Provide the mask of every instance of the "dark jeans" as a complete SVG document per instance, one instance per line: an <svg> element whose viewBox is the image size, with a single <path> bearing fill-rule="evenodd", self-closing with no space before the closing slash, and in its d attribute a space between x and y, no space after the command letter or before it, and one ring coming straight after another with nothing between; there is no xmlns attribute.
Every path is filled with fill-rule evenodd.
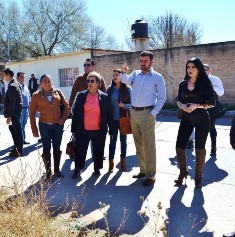
<svg viewBox="0 0 235 237"><path fill-rule="evenodd" d="M43 153L50 153L51 149L51 143L52 141L53 151L55 152L59 152L62 139L63 130L64 126L57 123L53 124L52 125L39 122L39 128L41 137L41 141L43 146Z"/></svg>
<svg viewBox="0 0 235 237"><path fill-rule="evenodd" d="M21 153L23 148L23 136L21 127L20 118L20 114L16 114L11 117L12 125L9 125L9 129L11 133L13 140L14 143L18 151Z"/></svg>
<svg viewBox="0 0 235 237"><path fill-rule="evenodd" d="M216 146L217 130L216 132L215 124L216 120L215 119L211 119L210 133L211 143L212 146Z"/></svg>
<svg viewBox="0 0 235 237"><path fill-rule="evenodd" d="M80 134L77 133L75 134L76 138L76 142L75 163L75 170L84 169L87 152L88 146L90 141L92 142L93 148L93 152L94 170L98 170L103 168L103 161L105 142L106 136L106 132L96 131L85 131L83 134L79 133Z"/></svg>
<svg viewBox="0 0 235 237"><path fill-rule="evenodd" d="M120 156L123 158L127 157L126 156L127 142L127 135L121 135L120 133L119 124L119 120L114 120L114 131L113 138L110 137L109 152L109 160L113 160L114 158L116 146L117 139L118 133L119 130L120 138L121 148L121 152Z"/></svg>
<svg viewBox="0 0 235 237"><path fill-rule="evenodd" d="M176 144L176 147L180 148L185 149L190 136L194 128L195 128L195 148L198 149L205 149L205 145L206 141L210 128L210 120L209 115L207 111L203 109L198 109L189 114L183 111L183 117L180 123Z"/></svg>

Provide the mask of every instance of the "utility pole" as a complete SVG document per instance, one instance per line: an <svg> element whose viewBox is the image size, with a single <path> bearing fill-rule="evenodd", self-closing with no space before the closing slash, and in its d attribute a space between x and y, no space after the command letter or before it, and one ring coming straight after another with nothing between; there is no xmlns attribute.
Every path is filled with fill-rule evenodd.
<svg viewBox="0 0 235 237"><path fill-rule="evenodd" d="M10 41L9 37L10 39L9 35L9 33L7 37L8 45L8 61L10 62L11 61L10 56Z"/></svg>

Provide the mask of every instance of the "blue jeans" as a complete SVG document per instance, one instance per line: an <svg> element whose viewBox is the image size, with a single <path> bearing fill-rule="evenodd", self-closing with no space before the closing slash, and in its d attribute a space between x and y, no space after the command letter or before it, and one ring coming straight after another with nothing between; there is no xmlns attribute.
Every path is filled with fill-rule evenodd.
<svg viewBox="0 0 235 237"><path fill-rule="evenodd" d="M39 122L39 127L41 138L42 143L43 147L43 154L46 153L50 153L51 147L51 143L52 141L53 151L55 152L59 152L62 139L62 137L64 125L59 125L58 123L52 124L52 125Z"/></svg>
<svg viewBox="0 0 235 237"><path fill-rule="evenodd" d="M114 158L116 146L117 139L118 133L119 130L120 138L121 148L121 152L120 156L123 158L127 157L126 156L127 144L127 135L121 135L120 133L119 124L119 120L114 120L114 131L113 138L110 138L109 151L109 160L113 160Z"/></svg>
<svg viewBox="0 0 235 237"><path fill-rule="evenodd" d="M25 141L26 137L25 130L25 126L26 126L29 115L29 108L27 107L23 107L20 118L21 127L23 136L23 141Z"/></svg>

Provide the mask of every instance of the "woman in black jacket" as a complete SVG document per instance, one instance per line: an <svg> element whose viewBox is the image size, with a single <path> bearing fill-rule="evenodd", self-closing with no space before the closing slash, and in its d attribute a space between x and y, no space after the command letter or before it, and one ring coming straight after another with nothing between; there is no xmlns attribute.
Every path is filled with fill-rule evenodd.
<svg viewBox="0 0 235 237"><path fill-rule="evenodd" d="M85 165L85 161L88 147L90 140L92 141L93 149L94 170L96 176L100 176L100 169L103 168L103 159L105 143L106 136L109 126L109 135L113 135L113 120L112 107L108 98L108 95L98 90L101 80L99 74L95 72L88 73L87 81L88 85L88 90L85 90L77 94L73 112L71 130L72 133L75 133L76 140L75 165L75 170L72 176L73 179L76 179L80 174Z"/></svg>
<svg viewBox="0 0 235 237"><path fill-rule="evenodd" d="M131 92L131 87L126 84L122 83L121 82L120 77L121 69L117 69L113 70L113 77L112 84L107 89L107 93L111 101L114 121L114 136L110 138L109 151L109 172L113 172L114 162L114 158L115 152L118 133L118 131L120 132L120 126L119 121L120 117L126 117L126 113L129 113L129 109L131 108L131 100L130 96ZM123 134L120 133L120 142L121 146L120 145L121 150L120 159L120 165L121 171L125 171L126 170L125 161L127 146L127 135Z"/></svg>
<svg viewBox="0 0 235 237"><path fill-rule="evenodd" d="M184 80L180 82L178 91L177 104L179 108L183 110L182 119L179 127L178 134L176 144L176 152L178 160L178 164L180 169L180 173L178 179L175 180L176 185L182 185L183 179L188 177L188 172L186 162L186 155L185 150L189 137L195 127L195 151L196 157L195 180L195 187L201 187L202 177L205 161L206 152L205 147L206 140L209 132L210 126L210 119L208 114L207 109L213 107L215 103L215 93L213 89L212 85L206 73L203 65L199 58L192 58L186 62L186 74Z"/></svg>

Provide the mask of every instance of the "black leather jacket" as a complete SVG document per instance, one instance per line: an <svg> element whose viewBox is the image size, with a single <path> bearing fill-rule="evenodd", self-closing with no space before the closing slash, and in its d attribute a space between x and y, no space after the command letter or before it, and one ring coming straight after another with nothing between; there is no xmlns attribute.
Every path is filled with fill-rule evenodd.
<svg viewBox="0 0 235 237"><path fill-rule="evenodd" d="M11 117L15 115L20 115L22 110L23 104L22 96L21 91L20 85L18 81L14 79L13 79L9 82L8 87L8 88L5 95L4 104L4 117Z"/></svg>

